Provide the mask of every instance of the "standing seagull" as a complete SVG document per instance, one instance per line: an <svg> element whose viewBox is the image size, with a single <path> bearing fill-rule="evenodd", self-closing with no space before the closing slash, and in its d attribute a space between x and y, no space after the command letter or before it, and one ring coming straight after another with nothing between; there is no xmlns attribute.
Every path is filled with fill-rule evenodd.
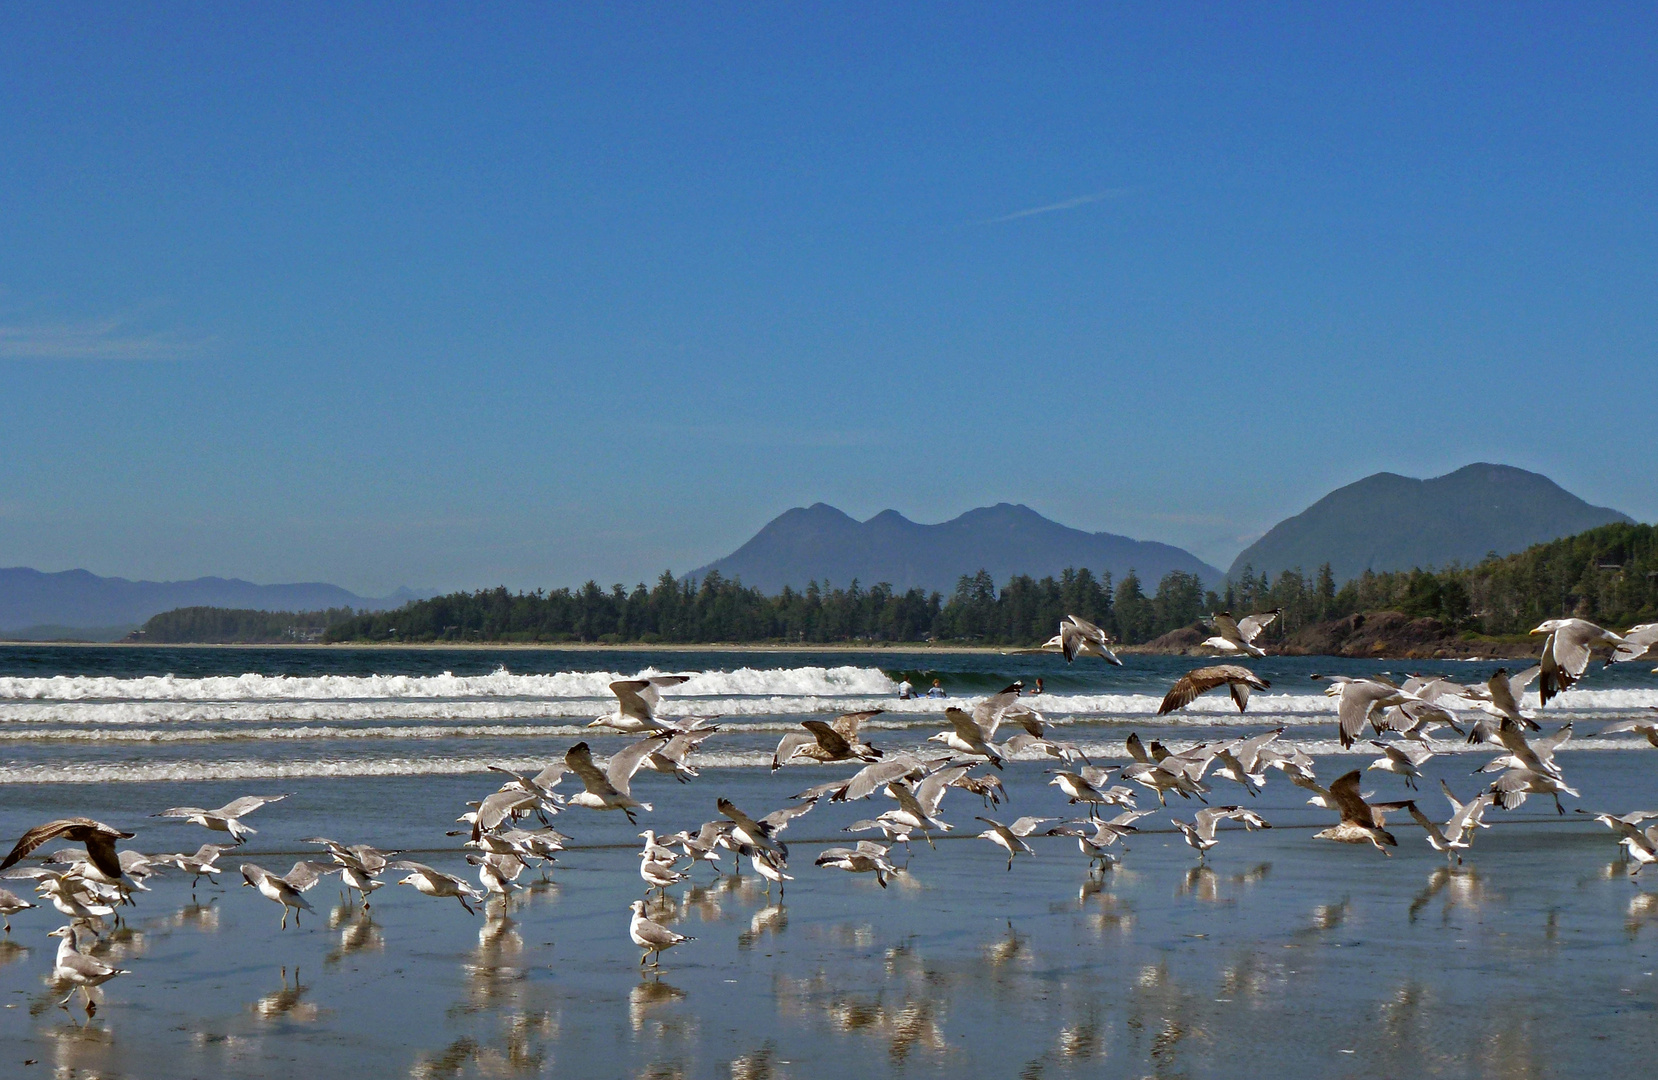
<svg viewBox="0 0 1658 1080"><path fill-rule="evenodd" d="M884 710L876 709L844 714L827 723L820 720L806 720L801 722L806 731L786 733L779 743L773 757L771 767L775 771L799 757L819 764L853 760L873 762L882 758L882 752L859 739L859 730L862 723Z"/></svg>
<svg viewBox="0 0 1658 1080"><path fill-rule="evenodd" d="M3 916L5 933L9 935L11 931L10 922L10 916L25 910L35 908L36 904L24 900L20 897L6 889L0 887L0 916Z"/></svg>
<svg viewBox="0 0 1658 1080"><path fill-rule="evenodd" d="M608 687L618 700L617 710L594 719L587 727L607 727L626 733L640 733L658 731L680 731L688 728L658 719L655 713L662 689L682 684L690 680L691 675L663 675L638 679L614 681Z"/></svg>
<svg viewBox="0 0 1658 1080"><path fill-rule="evenodd" d="M1315 833L1314 838L1346 843L1370 843L1385 854L1390 854L1385 848L1397 845L1397 841L1385 828L1384 813L1410 806L1410 801L1368 804L1360 793L1361 772L1355 769L1335 780L1330 786L1326 797L1340 815L1340 822L1337 826Z"/></svg>
<svg viewBox="0 0 1658 1080"><path fill-rule="evenodd" d="M1207 852L1218 843L1216 832L1220 821L1229 819L1240 821L1250 830L1270 828L1270 824L1258 815L1237 805L1206 808L1197 812L1193 824L1171 817L1171 821L1183 834L1187 843L1199 853L1200 862Z"/></svg>
<svg viewBox="0 0 1658 1080"><path fill-rule="evenodd" d="M244 842L247 836L256 834L257 830L243 824L239 819L267 804L288 798L288 794L271 796L245 796L234 800L215 810L207 810L195 807L175 807L156 813L152 817L181 818L214 831L227 832L238 845Z"/></svg>
<svg viewBox="0 0 1658 1080"><path fill-rule="evenodd" d="M58 1004L67 1011L69 1001L78 989L83 995L86 1013L89 1019L96 1011L96 1002L101 996L101 985L119 975L131 973L126 970L113 967L103 961L80 952L78 939L79 923L72 923L49 932L48 936L59 937L60 941L51 978L58 986L71 985L70 993Z"/></svg>
<svg viewBox="0 0 1658 1080"><path fill-rule="evenodd" d="M629 935L633 942L643 950L640 966L644 966L647 959L653 959L653 966L660 966L660 953L681 943L696 939L678 933L646 917L644 913L645 905L644 900L634 900L630 906L632 914L629 929Z"/></svg>
<svg viewBox="0 0 1658 1080"><path fill-rule="evenodd" d="M1217 665L1192 670L1175 682L1164 698L1158 710L1158 715L1163 715L1186 706L1202 694L1223 685L1227 687L1240 712L1245 711L1251 690L1267 690L1271 683L1260 678L1248 669L1237 665Z"/></svg>
<svg viewBox="0 0 1658 1080"><path fill-rule="evenodd" d="M1205 621L1216 634L1201 643L1204 647L1213 648L1224 652L1241 653L1258 658L1268 655L1255 643L1263 632L1282 612L1279 608L1270 611L1251 615L1235 621L1229 612L1219 612Z"/></svg>
<svg viewBox="0 0 1658 1080"><path fill-rule="evenodd" d="M658 747L659 739L645 739L627 746L610 758L605 771L601 772L594 763L590 748L586 742L577 743L566 754L566 763L584 784L586 790L568 798L567 804L602 811L621 809L631 823L638 823L632 809L637 808L652 812L652 805L635 800L630 793L630 781L646 757Z"/></svg>

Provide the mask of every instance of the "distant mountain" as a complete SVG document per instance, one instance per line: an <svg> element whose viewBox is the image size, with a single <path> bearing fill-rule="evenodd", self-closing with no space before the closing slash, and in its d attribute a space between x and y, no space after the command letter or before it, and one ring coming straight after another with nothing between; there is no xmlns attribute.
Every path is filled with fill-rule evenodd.
<svg viewBox="0 0 1658 1080"><path fill-rule="evenodd" d="M1194 573L1210 585L1220 580L1221 572L1179 547L1104 533L1089 533L1052 522L1026 506L1005 503L969 511L953 520L933 525L918 524L889 509L861 523L836 508L821 503L789 510L770 522L737 551L692 573L701 578L713 570L773 594L787 584L799 589L814 579L843 587L856 578L865 587L885 581L900 590L916 587L950 593L961 576L986 569L1000 586L1015 574L1056 575L1068 567L1111 572L1118 581L1131 567L1151 589L1170 570Z"/></svg>
<svg viewBox="0 0 1658 1080"><path fill-rule="evenodd" d="M1536 544L1630 518L1612 509L1592 506L1544 476L1510 466L1477 462L1437 478L1422 480L1382 472L1333 491L1301 513L1281 522L1237 556L1228 574L1236 574L1249 565L1255 574L1299 568L1311 573L1328 561L1339 584L1369 569L1380 572L1476 563L1489 553L1510 554Z"/></svg>
<svg viewBox="0 0 1658 1080"><path fill-rule="evenodd" d="M157 613L191 605L279 611L313 611L342 607L372 610L395 608L421 596L404 588L386 598L365 598L334 585L319 583L259 585L244 580L209 577L177 582L154 582L101 577L82 569L51 573L21 567L0 569L0 634L30 638L78 636L93 640L106 640L132 629ZM89 632L77 635L76 627Z"/></svg>

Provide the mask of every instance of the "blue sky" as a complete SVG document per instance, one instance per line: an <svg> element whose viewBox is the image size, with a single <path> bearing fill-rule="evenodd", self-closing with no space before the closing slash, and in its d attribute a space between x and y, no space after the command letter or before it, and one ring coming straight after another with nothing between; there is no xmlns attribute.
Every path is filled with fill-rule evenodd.
<svg viewBox="0 0 1658 1080"><path fill-rule="evenodd" d="M823 500L864 518L888 506L926 522L999 500L1023 502L1067 524L1178 543L1223 566L1253 536L1336 486L1381 469L1427 477L1482 459L1540 470L1590 501L1658 519L1652 434L1658 372L1658 16L1649 5L1056 6L189 5L9 6L0 15L0 563L156 578L230 574L260 581L331 580L359 591L634 581L722 556L782 509Z"/></svg>

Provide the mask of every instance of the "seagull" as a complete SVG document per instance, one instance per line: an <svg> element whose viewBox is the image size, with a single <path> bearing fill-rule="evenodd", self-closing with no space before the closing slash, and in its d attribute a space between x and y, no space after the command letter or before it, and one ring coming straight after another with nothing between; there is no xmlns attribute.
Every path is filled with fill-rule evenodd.
<svg viewBox="0 0 1658 1080"><path fill-rule="evenodd" d="M0 887L0 917L4 917L4 925L5 933L9 935L11 931L10 922L10 916L28 909L35 908L39 905L27 901L6 889Z"/></svg>
<svg viewBox="0 0 1658 1080"><path fill-rule="evenodd" d="M647 885L647 892L652 888L660 890L665 896L667 887L684 882L688 875L675 870L670 862L652 860L648 849L639 853L641 857L640 875Z"/></svg>
<svg viewBox="0 0 1658 1080"><path fill-rule="evenodd" d="M793 880L792 876L786 873L786 857L770 849L742 844L738 845L738 856L747 854L756 873L767 880L767 895L773 882L778 884L781 896L788 880Z"/></svg>
<svg viewBox="0 0 1658 1080"><path fill-rule="evenodd" d="M1523 804L1528 794L1547 794L1554 798L1559 815L1565 813L1559 797L1563 794L1579 797L1578 791L1566 785L1558 775L1536 771L1522 767L1509 769L1486 789L1505 810L1515 809Z"/></svg>
<svg viewBox="0 0 1658 1080"><path fill-rule="evenodd" d="M193 875L192 886L193 894L201 876L207 876L216 883L216 875L220 869L215 863L226 852L235 850L236 845L202 844L193 855L181 853L154 856L154 861L165 862Z"/></svg>
<svg viewBox="0 0 1658 1080"><path fill-rule="evenodd" d="M1607 664L1658 658L1658 623L1646 623L1633 626L1622 635L1622 640L1608 659Z"/></svg>
<svg viewBox="0 0 1658 1080"><path fill-rule="evenodd" d="M797 800L813 800L827 796L831 802L848 802L867 798L893 781L904 779L918 780L926 776L928 772L950 759L945 757L928 761L907 752L887 756L879 762L869 765L845 781L835 781L811 788L792 797Z"/></svg>
<svg viewBox="0 0 1658 1080"><path fill-rule="evenodd" d="M244 824L238 819L268 804L287 798L288 794L272 796L245 796L234 800L215 810L207 810L195 807L175 807L156 813L152 817L181 818L214 831L227 832L238 846L258 831Z"/></svg>
<svg viewBox="0 0 1658 1080"><path fill-rule="evenodd" d="M486 898L464 879L444 873L424 864L408 860L399 860L387 864L389 869L411 871L399 883L412 885L422 894L435 897L455 897L470 914L477 914L467 901L480 902Z"/></svg>
<svg viewBox="0 0 1658 1080"><path fill-rule="evenodd" d="M1326 696L1338 698L1339 739L1344 749L1351 747L1368 718L1377 732L1383 730L1381 719L1385 709L1418 699L1384 679L1370 679L1337 676L1329 678L1332 684L1325 689ZM1327 678L1314 674L1313 679Z"/></svg>
<svg viewBox="0 0 1658 1080"><path fill-rule="evenodd" d="M506 897L517 887L514 883L527 865L515 854L488 853L482 855L469 853L465 860L470 864L478 867L479 880L486 893Z"/></svg>
<svg viewBox="0 0 1658 1080"><path fill-rule="evenodd" d="M56 909L71 919L89 922L100 922L102 917L115 914L114 904L120 900L119 890L112 886L83 878L71 873L61 873L44 867L16 869L5 875L9 878L35 880L38 894L48 899Z"/></svg>
<svg viewBox="0 0 1658 1080"><path fill-rule="evenodd" d="M597 718L586 726L591 727L607 727L626 733L640 733L660 731L679 732L689 728L658 719L655 714L662 689L682 684L690 680L691 675L660 675L644 678L616 681L609 684L609 688L619 701L616 711Z"/></svg>
<svg viewBox="0 0 1658 1080"><path fill-rule="evenodd" d="M719 731L718 727L710 726L674 735L647 756L645 764L656 771L670 775L683 783L700 775L698 770L689 765L688 759L704 740Z"/></svg>
<svg viewBox="0 0 1658 1080"><path fill-rule="evenodd" d="M347 846L324 837L310 837L300 842L323 845L338 865L342 880L348 890L357 890L363 909L369 908L368 895L385 884L378 880L378 875L387 867L389 859L399 853L381 851L365 844Z"/></svg>
<svg viewBox="0 0 1658 1080"><path fill-rule="evenodd" d="M973 767L968 765L942 767L926 777L912 788L908 783L900 780L888 784L886 790L899 804L898 809L881 814L881 818L923 833L932 844L930 833L934 830L945 832L951 831L952 827L937 816L944 793Z"/></svg>
<svg viewBox="0 0 1658 1080"><path fill-rule="evenodd" d="M987 808L993 808L1010 799L1000 777L994 774L975 776L964 774L955 778L950 785L979 795Z"/></svg>
<svg viewBox="0 0 1658 1080"><path fill-rule="evenodd" d="M519 815L526 814L537 806L540 798L535 794L526 792L514 785L509 784L480 801L473 812L460 820L470 819L472 824L471 839L476 842L483 833L493 831L509 820L516 821Z"/></svg>
<svg viewBox="0 0 1658 1080"><path fill-rule="evenodd" d="M1268 655L1254 643L1264 631L1282 612L1278 608L1270 611L1251 615L1235 621L1229 612L1219 612L1204 620L1216 634L1201 643L1203 647L1213 648L1225 652L1243 653L1258 658Z"/></svg>
<svg viewBox="0 0 1658 1080"><path fill-rule="evenodd" d="M89 1019L96 1012L97 1002L102 996L101 985L116 976L132 973L80 952L78 939L80 925L72 921L70 924L50 931L47 936L58 937L60 941L51 978L59 986L70 984L70 993L58 1004L67 1011L69 1002L77 990L83 994L85 1011Z"/></svg>
<svg viewBox="0 0 1658 1080"><path fill-rule="evenodd" d="M653 966L660 966L660 953L676 945L696 939L678 933L646 917L644 900L634 900L630 906L632 914L629 927L629 935L633 942L643 950L640 966L644 966L647 959L653 959Z"/></svg>
<svg viewBox="0 0 1658 1080"><path fill-rule="evenodd" d="M843 870L850 873L874 873L881 888L887 888L889 878L897 873L897 869L888 859L889 847L869 840L862 840L853 848L833 847L824 849L814 861L817 866Z"/></svg>
<svg viewBox="0 0 1658 1080"><path fill-rule="evenodd" d="M124 832L90 818L78 817L54 820L28 830L19 840L0 865L0 872L11 867L43 844L60 837L83 844L91 866L111 882L121 882L125 879L115 847L116 840L133 838L134 833Z"/></svg>
<svg viewBox="0 0 1658 1080"><path fill-rule="evenodd" d="M1433 756L1433 750L1420 745L1404 744L1389 744L1371 739L1371 744L1383 751L1384 756L1373 761L1367 768L1382 771L1392 772L1403 777L1407 786L1413 790L1417 790L1417 781L1422 775L1419 767Z"/></svg>
<svg viewBox="0 0 1658 1080"><path fill-rule="evenodd" d="M1470 848L1475 829L1484 826L1483 820L1484 811L1494 802L1490 794L1482 794L1465 804L1458 802L1442 782L1445 795L1452 807L1452 816L1441 826L1435 823L1412 802L1406 806L1414 821L1424 829L1430 846L1436 851L1446 854L1449 862L1452 858L1460 865L1462 861L1461 852Z"/></svg>
<svg viewBox="0 0 1658 1080"><path fill-rule="evenodd" d="M1511 720L1505 719L1495 733L1497 741L1510 751L1486 764L1479 771L1484 772L1515 768L1535 771L1563 780L1563 774L1554 759L1557 749L1571 738L1573 726L1570 721L1550 735L1532 742L1528 741L1523 731Z"/></svg>
<svg viewBox="0 0 1658 1080"><path fill-rule="evenodd" d="M975 820L986 823L990 828L978 834L979 838L988 839L1008 852L1008 871L1012 869L1014 858L1020 852L1035 855L1035 851L1023 840L1041 826L1056 819L1052 818L1022 817L1008 826L988 817L976 816Z"/></svg>
<svg viewBox="0 0 1658 1080"><path fill-rule="evenodd" d="M1586 620L1569 618L1546 620L1529 632L1533 635L1547 634L1543 647L1540 686L1540 703L1546 706L1549 700L1568 689L1580 679L1588 667L1594 645L1613 645L1616 657L1616 647L1623 644L1625 638Z"/></svg>
<svg viewBox="0 0 1658 1080"><path fill-rule="evenodd" d="M1054 778L1048 782L1050 786L1057 786L1067 797L1070 804L1087 804L1090 819L1096 818L1100 805L1131 805L1133 801L1132 791L1125 787L1102 789L1113 769L1092 767L1082 772L1050 770Z"/></svg>
<svg viewBox="0 0 1658 1080"><path fill-rule="evenodd" d="M685 856L691 860L691 870L699 862L717 863L721 860L718 852L719 840L727 834L731 826L729 821L714 820L703 824L695 835L684 830L663 839L679 844Z"/></svg>
<svg viewBox="0 0 1658 1080"><path fill-rule="evenodd" d="M1250 830L1270 828L1270 824L1258 815L1239 806L1206 807L1196 813L1194 822L1190 823L1171 817L1171 821L1183 834L1187 843L1197 851L1201 861L1206 855L1207 851L1218 844L1216 833L1220 821L1229 819L1240 821Z"/></svg>
<svg viewBox="0 0 1658 1080"><path fill-rule="evenodd" d="M985 757L998 769L1002 769L1004 757L1001 750L988 740L989 738L972 716L963 710L952 706L946 709L946 718L953 729L927 737L929 741L942 743L957 753Z"/></svg>
<svg viewBox="0 0 1658 1080"><path fill-rule="evenodd" d="M1645 866L1658 860L1658 825L1640 828L1642 822L1658 816L1658 812L1648 811L1638 811L1623 815L1614 815L1607 813L1593 815L1595 820L1607 826L1620 836L1620 844L1636 864L1630 876L1637 876ZM1580 809L1578 813L1588 813Z"/></svg>
<svg viewBox="0 0 1658 1080"><path fill-rule="evenodd" d="M1122 666L1122 662L1110 647L1112 640L1099 626L1077 616L1066 614L1060 621L1059 632L1038 648L1014 650L1019 653L1060 652L1070 664L1078 655L1095 656L1114 666Z"/></svg>
<svg viewBox="0 0 1658 1080"><path fill-rule="evenodd" d="M238 869L243 877L244 887L255 887L263 896L282 905L281 929L285 929L289 909L293 908L296 928L300 927L299 910L314 910L312 906L301 894L313 887L322 876L336 871L339 867L303 861L297 862L287 875L279 876L253 863L242 863Z"/></svg>
<svg viewBox="0 0 1658 1080"><path fill-rule="evenodd" d="M1022 731L1007 739L1002 746L1003 752L1008 756L1013 757L1028 749L1042 754L1047 757L1068 763L1082 762L1086 764L1088 759L1080 746L1074 743L1056 741L1034 735L1027 731Z"/></svg>
<svg viewBox="0 0 1658 1080"><path fill-rule="evenodd" d="M1388 847L1397 846L1397 841L1385 828L1384 813L1408 807L1409 802L1367 803L1360 793L1361 772L1355 769L1338 778L1329 786L1327 798L1341 817L1337 826L1315 833L1314 838L1346 843L1370 843L1386 855Z"/></svg>
<svg viewBox="0 0 1658 1080"><path fill-rule="evenodd" d="M1121 768L1119 775L1123 779L1139 783L1156 791L1161 805L1166 805L1166 793L1173 791L1188 799L1195 795L1203 802L1202 795L1209 790L1207 786L1190 778L1183 769L1184 762L1177 761L1171 766L1166 766L1148 754L1137 733L1131 733L1127 740L1127 749L1134 761Z"/></svg>
<svg viewBox="0 0 1658 1080"><path fill-rule="evenodd" d="M593 762L590 748L586 742L580 742L567 751L565 759L567 765L585 785L585 790L568 798L567 804L601 811L621 809L631 823L638 823L632 809L637 808L650 812L652 805L634 800L630 794L630 781L644 760L656 747L658 740L648 738L626 746L609 759L605 771L601 772Z"/></svg>
<svg viewBox="0 0 1658 1080"><path fill-rule="evenodd" d="M1653 719L1634 719L1618 721L1608 725L1596 733L1596 737L1631 732L1639 734L1653 746L1658 747L1658 716Z"/></svg>
<svg viewBox="0 0 1658 1080"><path fill-rule="evenodd" d="M806 732L794 732L784 735L773 755L771 767L773 772L797 758L822 764L852 760L872 762L882 758L882 752L859 739L860 724L885 710L875 709L840 715L830 722L815 720L801 721Z"/></svg>
<svg viewBox="0 0 1658 1080"><path fill-rule="evenodd" d="M1077 838L1079 850L1093 861L1109 865L1117 861L1106 849L1139 830L1133 822L1153 812L1138 810L1129 810L1120 813L1108 821L1095 820L1066 822L1049 829L1043 834L1050 836L1065 835Z"/></svg>
<svg viewBox="0 0 1658 1080"><path fill-rule="evenodd" d="M1522 711L1520 702L1528 685L1539 677L1541 666L1534 666L1516 675L1510 676L1506 668L1498 668L1484 685L1467 686L1463 688L1475 707L1499 720L1507 718L1535 730L1540 726ZM1494 728L1487 722L1481 720L1469 734L1469 742L1488 741Z"/></svg>
<svg viewBox="0 0 1658 1080"><path fill-rule="evenodd" d="M1202 694L1223 685L1227 687L1240 712L1245 711L1251 690L1267 690L1271 684L1240 665L1217 665L1192 670L1176 681L1167 693L1158 710L1159 716L1185 707Z"/></svg>
<svg viewBox="0 0 1658 1080"><path fill-rule="evenodd" d="M562 759L549 764L533 777L526 777L500 765L488 765L489 770L509 775L512 779L503 784L501 791L517 791L534 797L537 809L544 818L548 815L555 815L560 812L564 804L563 798L554 791L569 768Z"/></svg>
<svg viewBox="0 0 1658 1080"><path fill-rule="evenodd" d="M815 802L807 802L775 811L756 821L728 799L722 797L717 800L717 809L735 824L730 833L737 843L765 851L785 865L788 855L787 847L776 838L794 818L805 814L815 806Z"/></svg>

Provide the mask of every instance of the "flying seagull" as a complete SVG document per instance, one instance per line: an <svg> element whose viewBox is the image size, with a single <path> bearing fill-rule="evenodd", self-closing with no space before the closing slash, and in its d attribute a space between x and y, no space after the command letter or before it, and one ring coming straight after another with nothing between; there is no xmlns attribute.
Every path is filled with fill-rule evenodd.
<svg viewBox="0 0 1658 1080"><path fill-rule="evenodd" d="M806 731L785 734L774 752L771 767L773 772L799 757L822 764L852 760L874 762L882 757L881 751L860 740L859 731L862 723L884 710L875 709L844 714L829 722L814 719L801 722Z"/></svg>
<svg viewBox="0 0 1658 1080"><path fill-rule="evenodd" d="M1200 643L1204 646L1225 652L1240 653L1257 658L1266 656L1265 651L1255 644L1263 632L1281 613L1280 608L1266 612L1255 614L1236 620L1227 612L1216 613L1205 621L1216 634Z"/></svg>
<svg viewBox="0 0 1658 1080"><path fill-rule="evenodd" d="M1224 685L1229 691L1240 712L1245 711L1251 690L1267 690L1271 685L1248 669L1237 665L1217 665L1192 670L1176 681L1165 696L1158 710L1158 716L1183 708L1204 693Z"/></svg>

